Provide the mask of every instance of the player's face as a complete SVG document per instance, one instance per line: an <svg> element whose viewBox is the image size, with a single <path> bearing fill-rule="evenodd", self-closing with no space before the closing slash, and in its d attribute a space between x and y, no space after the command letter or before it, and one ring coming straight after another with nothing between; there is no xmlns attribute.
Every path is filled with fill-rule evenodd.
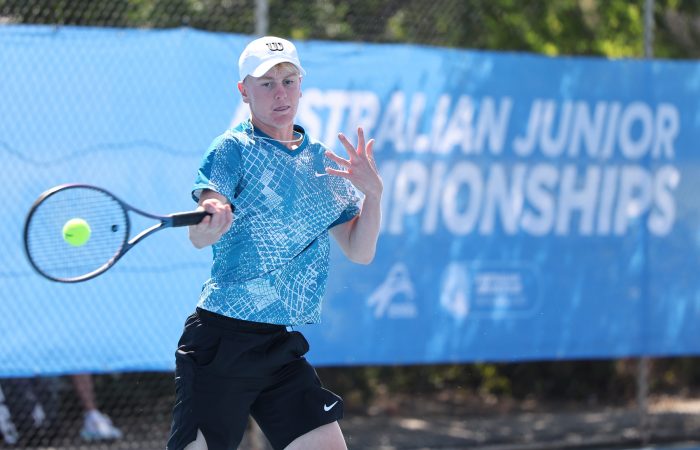
<svg viewBox="0 0 700 450"><path fill-rule="evenodd" d="M274 137L280 131L289 130L294 121L301 95L301 78L294 68L286 65L279 65L274 67L262 76L257 78L248 76L244 82L239 84L239 89L245 102L249 104L254 124L268 134Z"/></svg>

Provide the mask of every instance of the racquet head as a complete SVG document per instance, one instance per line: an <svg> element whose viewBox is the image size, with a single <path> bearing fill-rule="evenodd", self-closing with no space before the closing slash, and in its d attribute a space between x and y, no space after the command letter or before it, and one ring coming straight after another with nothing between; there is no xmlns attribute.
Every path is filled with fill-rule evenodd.
<svg viewBox="0 0 700 450"><path fill-rule="evenodd" d="M34 269L42 275L51 280L63 282L75 282L87 280L101 274L114 264L126 250L130 227L130 223L127 211L121 201L108 192L97 187L85 185L62 185L44 192L33 204L27 216L24 229L24 245L27 256ZM89 226L88 239L84 242L70 243L64 233L64 227L71 219L81 219Z"/></svg>

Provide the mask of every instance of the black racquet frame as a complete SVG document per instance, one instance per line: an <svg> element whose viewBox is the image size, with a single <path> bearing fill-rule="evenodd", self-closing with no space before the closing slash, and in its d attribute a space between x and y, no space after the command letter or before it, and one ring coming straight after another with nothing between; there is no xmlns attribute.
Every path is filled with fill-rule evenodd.
<svg viewBox="0 0 700 450"><path fill-rule="evenodd" d="M152 214L129 205L107 190L102 188L87 184L63 184L52 188L42 193L33 204L26 217L24 228L24 245L25 253L33 269L42 276L50 280L65 283L72 283L86 281L103 273L110 268L133 247L149 235L166 228L190 226L200 223L202 219L211 214L205 211L195 211L175 213L166 215ZM126 228L123 241L114 255L97 269L82 275L68 278L55 276L43 270L35 261L29 243L30 226L35 213L42 204L51 197L68 189L80 189L97 191L109 197L123 209ZM132 212L151 219L158 220L157 224L145 229L129 240L131 229L131 222L128 212Z"/></svg>

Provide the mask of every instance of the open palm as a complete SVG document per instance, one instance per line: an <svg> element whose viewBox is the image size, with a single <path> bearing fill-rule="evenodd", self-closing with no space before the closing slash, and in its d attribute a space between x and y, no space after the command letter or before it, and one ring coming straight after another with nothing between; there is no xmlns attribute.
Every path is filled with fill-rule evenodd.
<svg viewBox="0 0 700 450"><path fill-rule="evenodd" d="M381 179L377 169L373 154L374 139L370 139L366 144L365 140L364 133L362 128L358 128L358 142L356 148L352 145L344 134L339 133L338 138L348 153L349 159L345 159L340 157L331 151L326 151L326 156L339 165L343 169L339 169L326 168L326 172L332 175L339 176L347 179L360 191L367 196L380 196L383 188Z"/></svg>

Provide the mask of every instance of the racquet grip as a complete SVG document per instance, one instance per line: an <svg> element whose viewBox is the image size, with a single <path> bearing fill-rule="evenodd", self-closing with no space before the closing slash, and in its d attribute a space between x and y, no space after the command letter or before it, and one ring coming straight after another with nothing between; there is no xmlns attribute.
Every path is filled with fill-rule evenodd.
<svg viewBox="0 0 700 450"><path fill-rule="evenodd" d="M210 216L211 213L204 211L195 211L191 212L184 212L172 214L168 216L172 221L170 226L174 227L178 227L196 225L200 223L206 216Z"/></svg>

